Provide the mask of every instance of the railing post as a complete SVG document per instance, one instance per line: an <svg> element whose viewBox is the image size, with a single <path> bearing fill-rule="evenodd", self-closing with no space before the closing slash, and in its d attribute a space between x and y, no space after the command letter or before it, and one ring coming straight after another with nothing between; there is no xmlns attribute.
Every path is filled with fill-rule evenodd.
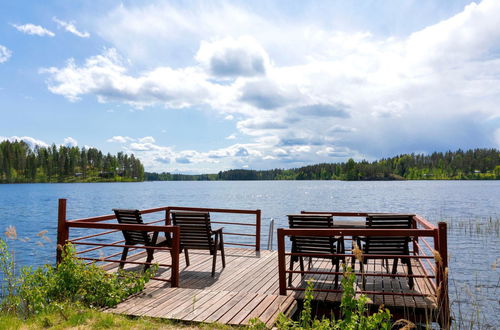
<svg viewBox="0 0 500 330"><path fill-rule="evenodd" d="M66 199L58 199L58 225L57 238L56 261L58 265L62 260L62 255L63 249L66 244L69 237L69 229L66 223Z"/></svg>
<svg viewBox="0 0 500 330"><path fill-rule="evenodd" d="M441 267L440 274L440 285L438 286L440 289L439 295L440 301L438 301L438 304L440 312L440 319L439 323L443 329L449 329L450 325L449 296L448 298L448 264L447 241L447 224L444 222L438 222L438 233L439 249L438 251L441 257L442 261L440 267Z"/></svg>
<svg viewBox="0 0 500 330"><path fill-rule="evenodd" d="M256 251L260 251L260 247L261 231L261 210L256 210L256 247Z"/></svg>
<svg viewBox="0 0 500 330"><path fill-rule="evenodd" d="M277 231L278 258L278 265L279 285L279 289L280 295L286 295L286 272L285 274L286 269L285 246L285 242L284 238L285 236L281 227Z"/></svg>
<svg viewBox="0 0 500 330"><path fill-rule="evenodd" d="M176 226L173 226L173 235L171 255L172 260L171 277L171 287L178 287L179 285L179 265L180 243L180 227Z"/></svg>

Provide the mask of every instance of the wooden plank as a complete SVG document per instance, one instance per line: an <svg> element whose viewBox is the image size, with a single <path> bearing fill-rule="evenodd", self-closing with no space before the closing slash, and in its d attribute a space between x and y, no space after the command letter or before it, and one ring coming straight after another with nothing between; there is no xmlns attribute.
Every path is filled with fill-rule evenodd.
<svg viewBox="0 0 500 330"><path fill-rule="evenodd" d="M247 294L242 296L240 300L217 321L224 324L230 323L228 322L241 310L258 294L253 293L249 293Z"/></svg>
<svg viewBox="0 0 500 330"><path fill-rule="evenodd" d="M165 301L161 304L156 306L152 309L142 315L153 317L163 317L167 318L166 314L176 309L180 305L184 303L192 303L192 297L202 292L202 290L192 289L185 289L179 288L177 295L171 297Z"/></svg>
<svg viewBox="0 0 500 330"><path fill-rule="evenodd" d="M182 299L175 307L170 308L167 310L163 310L160 315L163 317L173 319L179 319L178 315L182 313L187 309L196 307L196 301L201 300L200 304L207 300L211 299L217 292L201 290L197 291L193 291Z"/></svg>
<svg viewBox="0 0 500 330"><path fill-rule="evenodd" d="M278 297L279 296L271 295L266 295L265 297L253 311L247 315L247 316L241 323L241 324L246 325L249 323L250 319L257 318L259 318L261 314L262 314L268 309L273 307L275 302Z"/></svg>
<svg viewBox="0 0 500 330"><path fill-rule="evenodd" d="M192 310L186 314L178 314L177 318L188 321L194 320L199 315L204 313L208 310L212 308L217 308L220 306L219 303L220 300L230 292L224 291L219 291L217 292L213 292L214 294L204 301L200 301ZM204 319L205 317L201 318Z"/></svg>
<svg viewBox="0 0 500 330"><path fill-rule="evenodd" d="M266 296L264 295L256 295L228 322L229 324L240 325L245 319L258 305L258 304L262 302Z"/></svg>
<svg viewBox="0 0 500 330"><path fill-rule="evenodd" d="M218 320L224 315L234 308L234 306L247 294L242 292L238 292L219 308L210 315L203 320L205 322L218 322L222 323L222 322Z"/></svg>
<svg viewBox="0 0 500 330"><path fill-rule="evenodd" d="M277 317L280 312L285 312L294 302L295 304L295 299L291 296L287 296L284 300L279 306L274 313L270 313L270 316L266 322L265 322L267 327L271 327L275 322ZM270 310L272 309L267 309Z"/></svg>
<svg viewBox="0 0 500 330"><path fill-rule="evenodd" d="M212 300L212 301L211 305L206 308L203 312L199 313L190 319L193 321L201 322L204 321L220 309L237 294L236 292L232 292L224 291L224 295L223 295L216 301Z"/></svg>

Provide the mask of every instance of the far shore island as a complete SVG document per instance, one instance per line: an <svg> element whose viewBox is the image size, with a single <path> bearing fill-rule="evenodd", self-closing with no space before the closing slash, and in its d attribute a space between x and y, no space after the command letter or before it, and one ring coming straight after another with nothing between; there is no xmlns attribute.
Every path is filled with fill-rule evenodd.
<svg viewBox="0 0 500 330"><path fill-rule="evenodd" d="M104 154L99 149L62 146L38 147L32 148L24 141L1 141L0 146L0 183L73 183L98 182L183 181L284 180L323 180L368 181L417 180L500 180L500 151L496 149L474 149L443 152L435 152L429 155L419 154L404 154L371 162L364 160L356 161L351 158L347 162L324 163L288 169L253 170L249 169L232 169L212 174L186 174L147 172L138 157L120 152L116 155Z"/></svg>

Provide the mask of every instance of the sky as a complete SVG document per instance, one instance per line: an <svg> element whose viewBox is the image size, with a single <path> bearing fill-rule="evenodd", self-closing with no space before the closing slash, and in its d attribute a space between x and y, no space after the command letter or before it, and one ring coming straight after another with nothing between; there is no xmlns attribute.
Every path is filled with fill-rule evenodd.
<svg viewBox="0 0 500 330"><path fill-rule="evenodd" d="M0 1L0 140L23 139L31 145L63 145L98 148L106 153L126 152L140 158L147 171L183 173L216 173L220 170L290 168L325 162L341 162L351 158L373 160L405 153L420 153L475 148L500 148L500 0L484 0L480 2L427 0L343 1L76 1L51 0L40 1Z"/></svg>

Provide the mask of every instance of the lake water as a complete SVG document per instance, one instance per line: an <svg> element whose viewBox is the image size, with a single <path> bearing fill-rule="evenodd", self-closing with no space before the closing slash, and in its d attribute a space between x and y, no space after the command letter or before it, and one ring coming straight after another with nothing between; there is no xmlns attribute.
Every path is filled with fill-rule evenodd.
<svg viewBox="0 0 500 330"><path fill-rule="evenodd" d="M54 262L57 224L57 198L68 198L68 219L110 214L112 208L137 208L142 209L163 206L185 206L223 208L262 209L262 248L266 247L269 218L275 218L277 228L287 226L286 215L304 210L356 211L418 213L434 223L441 220L449 221L450 285L450 296L455 314L459 309L466 315L480 309L479 318L484 326L500 326L500 264L497 268L500 257L500 240L498 230L498 222L500 218L500 181L420 181L368 182L314 181L226 181L222 182L154 182L132 183L56 184L12 184L0 185L0 237L7 226L12 225L17 229L18 237L31 239L26 243L15 241L9 242L15 252L16 262L20 265L37 265ZM51 244L35 235L43 230L48 230L47 236Z"/></svg>

